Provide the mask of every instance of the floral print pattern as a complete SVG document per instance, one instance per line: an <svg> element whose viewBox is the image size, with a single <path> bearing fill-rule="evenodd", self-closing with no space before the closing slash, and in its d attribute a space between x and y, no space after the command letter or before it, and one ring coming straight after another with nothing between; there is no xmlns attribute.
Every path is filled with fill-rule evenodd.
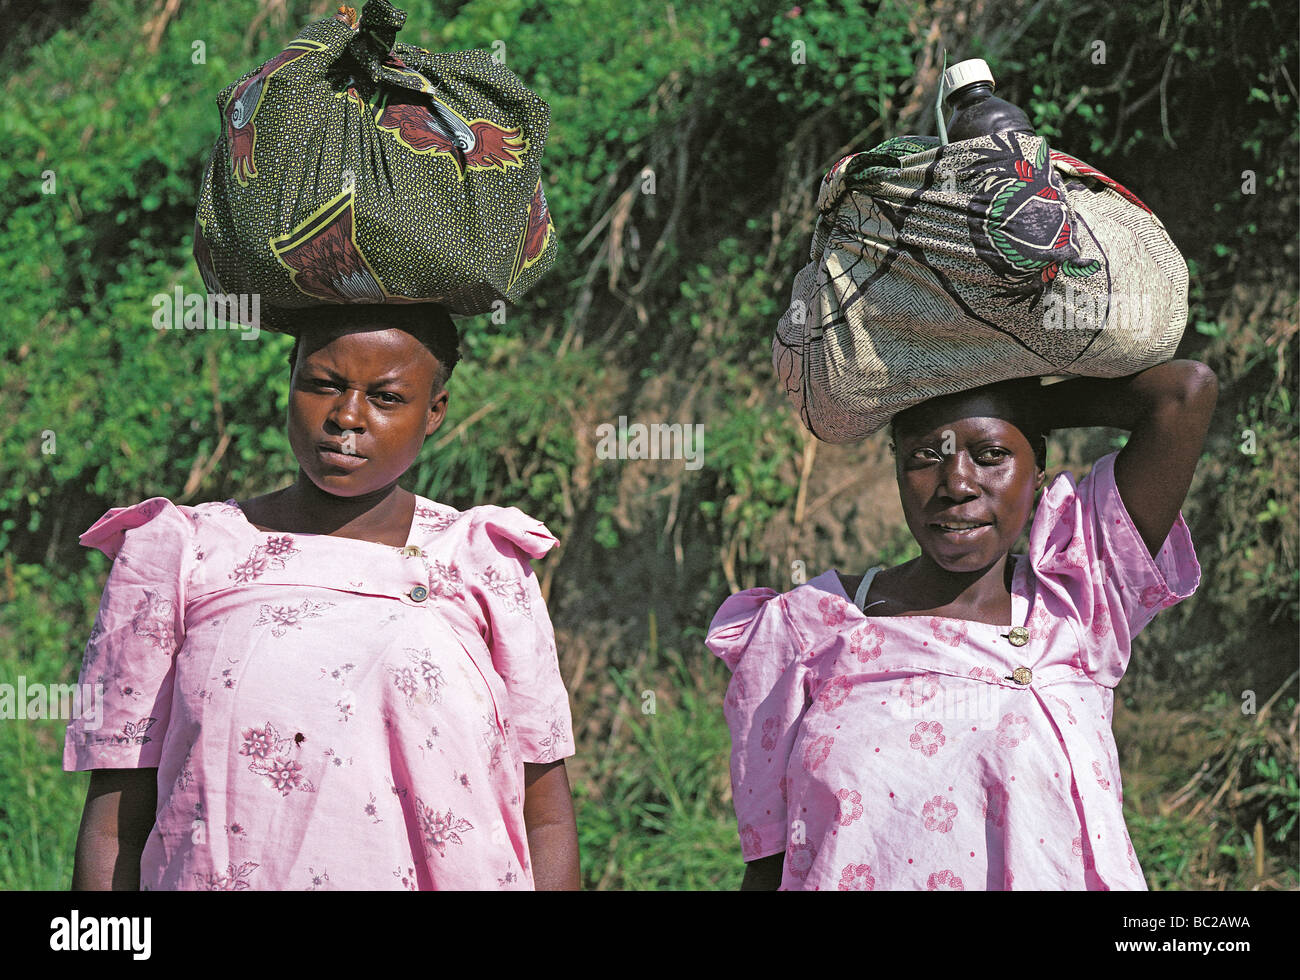
<svg viewBox="0 0 1300 980"><path fill-rule="evenodd" d="M1000 780L995 780L987 787L987 796L983 808L983 815L987 821L1000 828L1005 826L1010 797L1007 788Z"/></svg>
<svg viewBox="0 0 1300 980"><path fill-rule="evenodd" d="M909 743L913 749L917 749L927 758L933 756L946 742L946 738L943 734L943 726L939 721L917 723L909 738Z"/></svg>
<svg viewBox="0 0 1300 980"><path fill-rule="evenodd" d="M855 629L850 636L850 648L859 663L868 663L879 658L882 652L885 635L883 628L873 622Z"/></svg>
<svg viewBox="0 0 1300 980"><path fill-rule="evenodd" d="M441 690L447 683L442 668L432 661L430 648L419 650L407 648L405 652L410 666L387 665L386 669L392 678L393 685L402 696L408 708L413 708L418 697L423 704L433 705L441 702Z"/></svg>
<svg viewBox="0 0 1300 980"><path fill-rule="evenodd" d="M283 569L286 562L301 553L294 545L293 535L283 535L269 538L264 542L257 544L243 561L236 565L230 576L237 584L247 584L261 577L268 569Z"/></svg>
<svg viewBox="0 0 1300 980"><path fill-rule="evenodd" d="M432 595L444 597L449 599L462 597L463 579L460 570L454 561L445 563L437 559L429 563L429 590Z"/></svg>
<svg viewBox="0 0 1300 980"><path fill-rule="evenodd" d="M1024 715L1008 713L1003 715L997 727L997 745L1006 748L1014 748L1029 739L1031 728L1028 718Z"/></svg>
<svg viewBox="0 0 1300 980"><path fill-rule="evenodd" d="M549 726L548 734L538 742L543 750L538 762L551 762L557 758L568 740L568 733L558 720L552 720Z"/></svg>
<svg viewBox="0 0 1300 980"><path fill-rule="evenodd" d="M249 879L253 872L260 867L256 862L243 862L237 866L233 863L228 864L224 873L195 873L193 876L199 890L218 891L240 891L250 889Z"/></svg>
<svg viewBox="0 0 1300 980"><path fill-rule="evenodd" d="M875 888L875 879L868 864L849 864L842 869L838 888L842 891L869 891Z"/></svg>
<svg viewBox="0 0 1300 980"><path fill-rule="evenodd" d="M490 566L478 576L489 591L504 601L507 610L520 613L531 618L531 600L521 580L511 576L494 566Z"/></svg>
<svg viewBox="0 0 1300 980"><path fill-rule="evenodd" d="M131 623L133 633L148 639L153 647L170 655L175 648L175 639L173 627L174 609L173 602L150 590L145 590L141 599L135 608Z"/></svg>
<svg viewBox="0 0 1300 980"><path fill-rule="evenodd" d="M302 763L287 754L290 746L293 742L289 736L282 736L271 723L267 722L263 726L244 729L238 754L250 758L249 771L264 777L270 787L286 797L293 791L313 793L317 790L311 780L305 778Z"/></svg>
<svg viewBox="0 0 1300 980"><path fill-rule="evenodd" d="M151 717L146 717L134 722L125 722L119 731L115 732L108 736L94 736L96 742L120 745L144 745L152 741L148 733L158 719Z"/></svg>
<svg viewBox="0 0 1300 980"><path fill-rule="evenodd" d="M848 606L844 599L834 596L825 596L818 601L818 608L821 614L823 624L832 627L838 626L844 623L847 614Z"/></svg>
<svg viewBox="0 0 1300 980"><path fill-rule="evenodd" d="M261 605L259 618L251 625L255 626L272 625L271 635L278 638L284 636L289 629L302 630L302 620L321 617L323 609L332 607L335 603L327 602L318 602L305 598L297 607Z"/></svg>
<svg viewBox="0 0 1300 980"><path fill-rule="evenodd" d="M956 647L964 645L969 635L969 626L967 621L938 618L930 618L930 626L933 638L947 645Z"/></svg>
<svg viewBox="0 0 1300 980"><path fill-rule="evenodd" d="M926 801L921 811L926 829L940 833L947 833L952 830L953 824L958 811L955 804L941 796L937 795L930 800Z"/></svg>
<svg viewBox="0 0 1300 980"><path fill-rule="evenodd" d="M905 678L897 687L895 693L907 706L915 708L923 706L935 698L940 689L940 684L935 676L927 675L913 675Z"/></svg>
<svg viewBox="0 0 1300 980"><path fill-rule="evenodd" d="M951 890L956 891L966 890L961 878L948 869L944 869L928 875L926 890L935 891Z"/></svg>
<svg viewBox="0 0 1300 980"><path fill-rule="evenodd" d="M846 676L841 675L831 679L820 691L817 699L820 707L826 711L832 711L844 704L848 698L851 691L851 684Z"/></svg>
<svg viewBox="0 0 1300 980"><path fill-rule="evenodd" d="M431 849L441 856L445 856L449 844L461 845L465 842L460 835L474 829L473 825L467 819L457 816L449 809L443 813L429 807L421 800L417 798L417 812L419 816L419 825L427 849Z"/></svg>
<svg viewBox="0 0 1300 980"><path fill-rule="evenodd" d="M804 760L805 769L809 771L815 771L828 757L835 740L833 736L823 735L813 740L805 749Z"/></svg>
<svg viewBox="0 0 1300 980"><path fill-rule="evenodd" d="M445 531L462 518L462 513L450 508L421 506L417 506L415 514L416 523L421 530L435 534Z"/></svg>
<svg viewBox="0 0 1300 980"><path fill-rule="evenodd" d="M839 802L839 813L838 818L840 826L848 826L855 820L859 819L864 811L861 794L859 791L842 788L835 794Z"/></svg>

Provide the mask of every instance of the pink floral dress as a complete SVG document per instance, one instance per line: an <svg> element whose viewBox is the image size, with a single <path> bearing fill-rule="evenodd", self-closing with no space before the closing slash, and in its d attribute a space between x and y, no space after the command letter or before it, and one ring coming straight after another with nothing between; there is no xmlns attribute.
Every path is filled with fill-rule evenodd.
<svg viewBox="0 0 1300 980"><path fill-rule="evenodd" d="M1154 560L1126 512L1113 479L1115 453L1102 457L1079 485L1062 473L1042 495L1031 526L1028 555L1013 555L1012 624L1002 626L942 617L879 617L863 614L830 571L785 594L757 588L729 597L713 619L706 643L733 671L724 706L732 737L731 775L744 860L783 853L783 890L1146 889L1123 818L1120 773L1111 726L1114 688L1127 668L1132 639L1158 612L1195 592L1201 571L1181 513ZM1028 643L1013 645L1010 626L1029 628Z"/></svg>
<svg viewBox="0 0 1300 980"><path fill-rule="evenodd" d="M523 813L523 764L555 761L573 754L570 713L549 619L529 562L557 543L543 525L513 508L477 507L463 513L419 496L406 549L333 536L258 531L233 501L178 507L162 497L110 511L80 538L115 559L86 650L80 681L101 689L102 717L89 710L67 727L64 769L158 767L157 815L140 862L142 889L529 889L533 885Z"/></svg>

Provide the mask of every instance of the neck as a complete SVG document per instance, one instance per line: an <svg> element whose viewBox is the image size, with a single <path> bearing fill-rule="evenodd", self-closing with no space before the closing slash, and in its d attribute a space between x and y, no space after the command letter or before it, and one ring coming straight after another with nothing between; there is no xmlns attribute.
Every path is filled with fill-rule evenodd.
<svg viewBox="0 0 1300 980"><path fill-rule="evenodd" d="M922 554L910 567L902 584L917 608L936 608L953 605L974 609L996 605L1005 600L1011 591L1011 575L1014 567L1006 553L988 567L967 572L952 572L939 565L928 555Z"/></svg>
<svg viewBox="0 0 1300 980"><path fill-rule="evenodd" d="M403 511L410 507L411 494L399 487L396 480L380 489L353 497L342 497L324 492L300 471L295 482L283 491L282 504L286 512L294 514L304 533L333 534L344 528L354 532L385 528L399 521Z"/></svg>

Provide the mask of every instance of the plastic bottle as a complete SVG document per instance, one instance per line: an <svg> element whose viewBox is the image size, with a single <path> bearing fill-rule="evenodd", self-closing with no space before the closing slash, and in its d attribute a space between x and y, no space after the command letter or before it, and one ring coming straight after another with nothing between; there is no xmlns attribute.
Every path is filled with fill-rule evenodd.
<svg viewBox="0 0 1300 980"><path fill-rule="evenodd" d="M946 103L953 113L947 125L947 138L951 141L959 141L1002 132L1017 132L1035 136L1035 131L1025 113L1013 103L993 96L994 80L987 63L981 59L972 59L958 63L944 73L944 86L948 93Z"/></svg>

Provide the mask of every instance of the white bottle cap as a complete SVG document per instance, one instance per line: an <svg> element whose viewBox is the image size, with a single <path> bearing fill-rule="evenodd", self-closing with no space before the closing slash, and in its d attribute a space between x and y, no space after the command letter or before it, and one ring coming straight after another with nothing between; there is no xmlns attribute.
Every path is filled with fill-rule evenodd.
<svg viewBox="0 0 1300 980"><path fill-rule="evenodd" d="M989 67L983 59L970 59L959 63L948 69L943 75L944 93L952 93L965 86L975 82L986 81L995 86L993 76Z"/></svg>

